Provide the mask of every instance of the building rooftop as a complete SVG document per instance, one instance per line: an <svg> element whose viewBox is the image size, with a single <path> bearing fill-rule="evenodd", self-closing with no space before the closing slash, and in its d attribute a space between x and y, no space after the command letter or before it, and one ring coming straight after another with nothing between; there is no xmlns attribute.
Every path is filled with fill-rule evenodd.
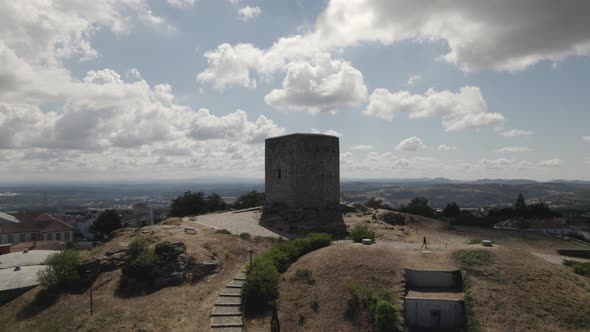
<svg viewBox="0 0 590 332"><path fill-rule="evenodd" d="M424 291L410 290L406 297L409 298L432 299L436 299L457 300L464 300L464 292L430 292Z"/></svg>
<svg viewBox="0 0 590 332"><path fill-rule="evenodd" d="M318 133L293 133L289 134L279 136L271 137L270 137L265 140L269 140L276 139L294 136L309 136L314 137L312 136L323 137L328 137L339 138L336 136Z"/></svg>
<svg viewBox="0 0 590 332"><path fill-rule="evenodd" d="M2 212L0 212L0 222L5 222L18 223L20 222L15 216Z"/></svg>

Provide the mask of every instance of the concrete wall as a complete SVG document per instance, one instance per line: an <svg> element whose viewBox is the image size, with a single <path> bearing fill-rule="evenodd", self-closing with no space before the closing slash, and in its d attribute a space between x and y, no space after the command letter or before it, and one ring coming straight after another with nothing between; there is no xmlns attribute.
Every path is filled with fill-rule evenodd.
<svg viewBox="0 0 590 332"><path fill-rule="evenodd" d="M460 300L434 299L414 298L405 297L406 325L410 328L444 328L446 329L461 328L465 326L465 320L464 301Z"/></svg>
<svg viewBox="0 0 590 332"><path fill-rule="evenodd" d="M268 203L282 203L291 208L324 208L331 205L338 205L340 200L339 141L338 137L318 134L294 134L273 138L266 139L265 156L265 190ZM279 168L281 169L281 178L277 177Z"/></svg>
<svg viewBox="0 0 590 332"><path fill-rule="evenodd" d="M573 257L584 258L590 258L590 250L578 249L580 250L570 249L558 249L557 252L561 255Z"/></svg>
<svg viewBox="0 0 590 332"><path fill-rule="evenodd" d="M406 287L410 289L462 289L462 276L460 270L452 271L436 271L424 270L406 269L405 273Z"/></svg>

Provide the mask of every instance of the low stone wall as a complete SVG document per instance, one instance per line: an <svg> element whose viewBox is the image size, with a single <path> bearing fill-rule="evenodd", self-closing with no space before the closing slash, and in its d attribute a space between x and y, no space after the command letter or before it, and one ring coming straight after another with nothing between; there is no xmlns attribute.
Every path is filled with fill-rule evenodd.
<svg viewBox="0 0 590 332"><path fill-rule="evenodd" d="M429 289L434 290L438 289L443 290L462 290L462 275L459 270L451 271L418 270L412 269L406 269L405 274L406 289Z"/></svg>

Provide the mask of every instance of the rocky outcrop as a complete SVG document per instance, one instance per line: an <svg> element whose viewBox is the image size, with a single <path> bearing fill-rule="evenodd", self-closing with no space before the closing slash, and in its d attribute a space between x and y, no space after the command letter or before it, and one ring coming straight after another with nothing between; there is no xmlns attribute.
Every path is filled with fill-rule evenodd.
<svg viewBox="0 0 590 332"><path fill-rule="evenodd" d="M393 225L406 225L406 219L404 215L394 212L381 212L377 214L377 218L382 221L388 224Z"/></svg>

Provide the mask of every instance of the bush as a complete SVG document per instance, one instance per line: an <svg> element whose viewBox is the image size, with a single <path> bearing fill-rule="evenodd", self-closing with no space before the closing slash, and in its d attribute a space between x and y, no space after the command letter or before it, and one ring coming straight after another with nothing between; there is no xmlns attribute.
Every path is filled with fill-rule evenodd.
<svg viewBox="0 0 590 332"><path fill-rule="evenodd" d="M373 196L371 196L369 200L365 203L365 206L375 209L379 209L394 210L393 207L388 204L383 202L384 201Z"/></svg>
<svg viewBox="0 0 590 332"><path fill-rule="evenodd" d="M381 299L377 301L374 312L374 324L375 330L379 332L383 332L394 331L396 328L397 317L396 316L396 310L395 305L387 301Z"/></svg>
<svg viewBox="0 0 590 332"><path fill-rule="evenodd" d="M249 240L251 237L252 236L248 233L244 232L245 233L242 233L238 236L241 236L239 237L245 240Z"/></svg>
<svg viewBox="0 0 590 332"><path fill-rule="evenodd" d="M170 261L176 259L182 252L180 249L168 241L167 241L156 244L154 251L154 252L158 257L160 261Z"/></svg>
<svg viewBox="0 0 590 332"><path fill-rule="evenodd" d="M226 229L219 229L214 232L217 234L231 234L231 232Z"/></svg>
<svg viewBox="0 0 590 332"><path fill-rule="evenodd" d="M395 331L397 320L397 310L393 301L393 297L391 291L387 289L380 289L374 290L362 285L354 283L346 285L346 289L352 296L348 302L345 317L350 320L357 321L366 319L372 324L375 331Z"/></svg>
<svg viewBox="0 0 590 332"><path fill-rule="evenodd" d="M252 191L239 196L236 200L232 206L236 209L245 209L264 205L265 201L265 193L263 192Z"/></svg>
<svg viewBox="0 0 590 332"><path fill-rule="evenodd" d="M580 262L568 260L564 260L563 264L568 267L572 267L574 272L583 276L588 277L590 278L590 262Z"/></svg>
<svg viewBox="0 0 590 332"><path fill-rule="evenodd" d="M273 303L278 297L278 289L280 274L270 260L266 259L257 259L253 261L251 270L248 275L241 291L242 302L246 305L247 311L253 312L258 311L263 311L268 305Z"/></svg>
<svg viewBox="0 0 590 332"><path fill-rule="evenodd" d="M372 240L373 244L375 241L375 233L369 229L366 225L356 225L350 232L349 236L353 241L354 242L358 243L362 242L362 240L367 238Z"/></svg>
<svg viewBox="0 0 590 332"><path fill-rule="evenodd" d="M274 303L278 296L278 286L280 273L285 272L292 263L300 257L314 250L330 245L332 237L328 234L318 233L313 233L304 238L280 242L267 251L257 257L253 260L252 267L246 278L245 284L241 294L243 303L245 303L247 312L252 312L259 311Z"/></svg>
<svg viewBox="0 0 590 332"><path fill-rule="evenodd" d="M143 252L138 256L133 258L129 257L123 266L122 271L125 276L136 279L142 281L152 281L154 277L158 274L159 268L159 259L157 255L153 253L148 251L149 252Z"/></svg>
<svg viewBox="0 0 590 332"><path fill-rule="evenodd" d="M132 241L131 242L128 247L127 254L128 259L133 259L139 256L144 253L148 252L147 242L143 239L141 238L137 238Z"/></svg>
<svg viewBox="0 0 590 332"><path fill-rule="evenodd" d="M66 286L80 279L78 268L80 261L80 255L77 250L67 249L67 250L49 255L45 262L46 268L38 272L37 276L40 284L46 287L61 287Z"/></svg>

